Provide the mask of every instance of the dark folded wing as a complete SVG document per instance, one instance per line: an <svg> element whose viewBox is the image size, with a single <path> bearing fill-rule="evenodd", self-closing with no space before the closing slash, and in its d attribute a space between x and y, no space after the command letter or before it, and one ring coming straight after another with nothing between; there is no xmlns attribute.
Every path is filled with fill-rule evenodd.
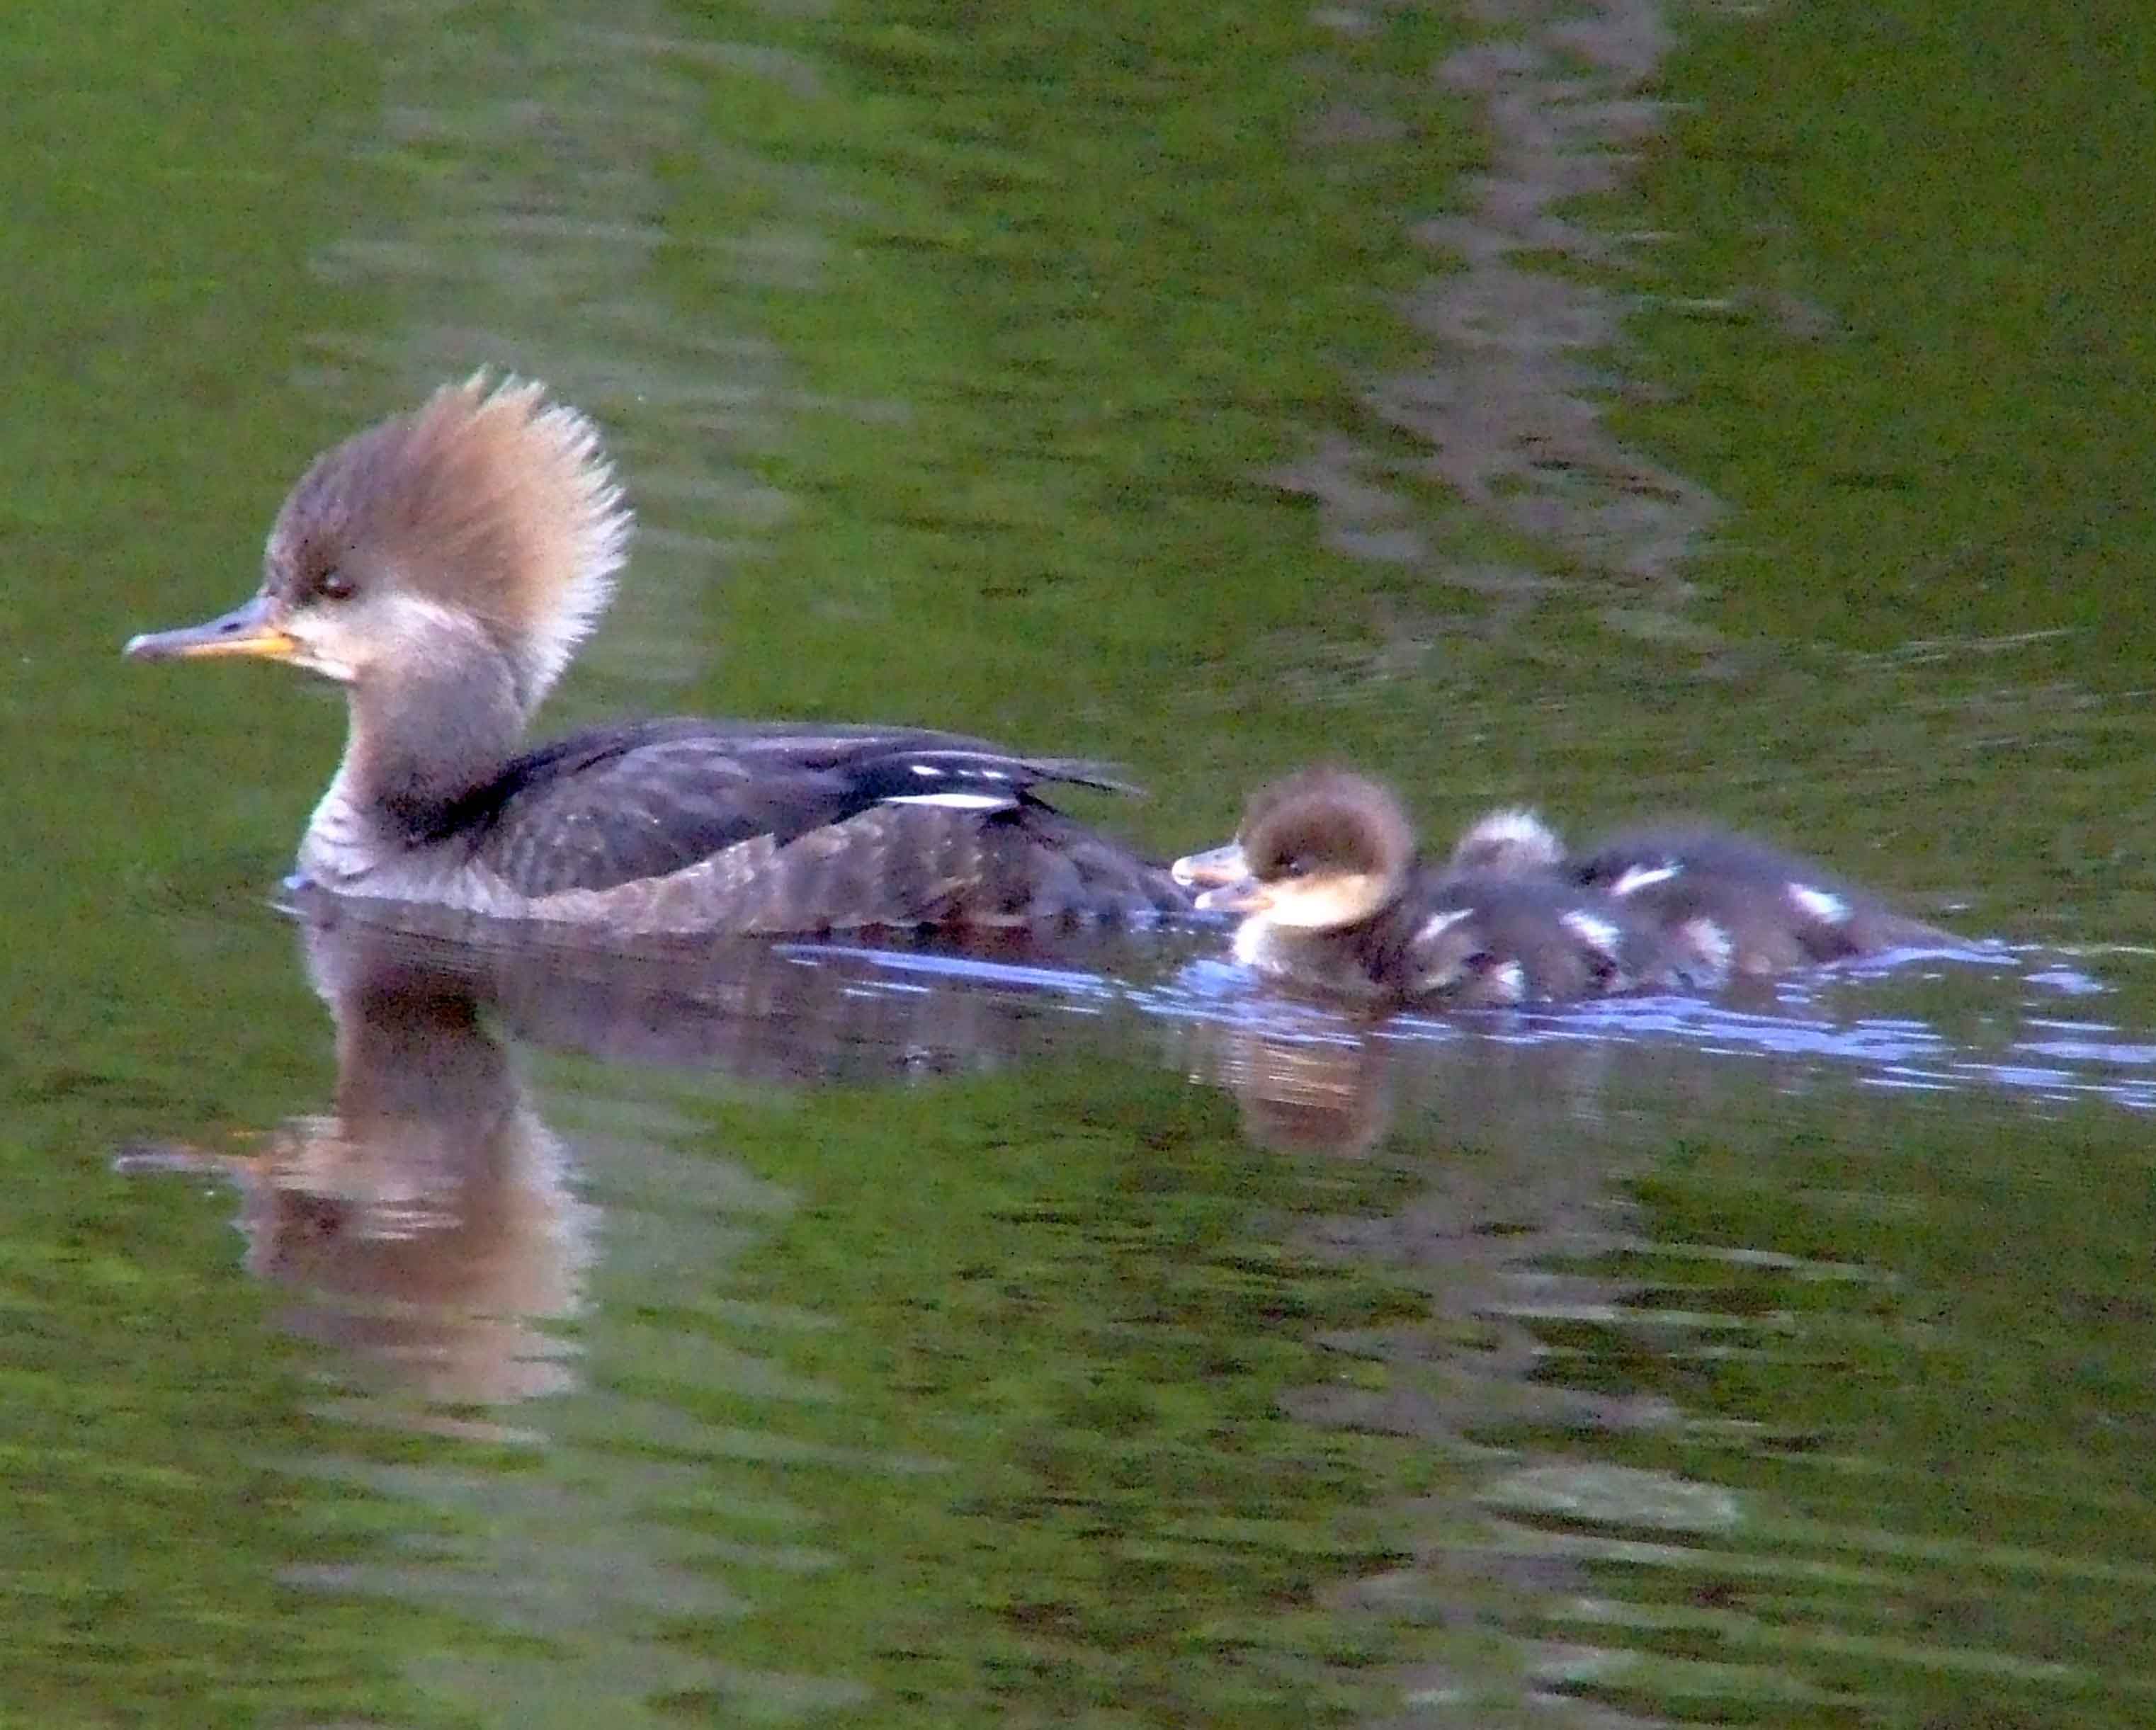
<svg viewBox="0 0 2156 1730"><path fill-rule="evenodd" d="M475 856L525 895L606 889L677 871L742 841L767 835L780 844L887 802L942 804L987 814L1033 803L1030 788L1055 780L1117 787L1099 765L1075 760L1019 758L968 737L919 729L674 721L594 730L557 740L520 758L459 812L459 826L474 837Z"/></svg>

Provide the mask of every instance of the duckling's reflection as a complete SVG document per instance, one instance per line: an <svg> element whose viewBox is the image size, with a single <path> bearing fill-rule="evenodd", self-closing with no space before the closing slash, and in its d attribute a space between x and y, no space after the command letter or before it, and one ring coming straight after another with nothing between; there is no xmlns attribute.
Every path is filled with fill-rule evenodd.
<svg viewBox="0 0 2156 1730"><path fill-rule="evenodd" d="M1173 1027L1176 1060L1194 1080L1219 1087L1236 1100L1245 1136L1254 1145L1275 1152L1351 1158L1366 1156L1409 1124L1417 1137L1438 1127L1449 1139L1474 1138L1527 1150L1573 1136L1602 1115L1614 1047L1606 1040L1558 1037L1553 1029L1508 1021L1437 1027L1289 1015L1276 1020L1190 1021Z"/></svg>
<svg viewBox="0 0 2156 1730"><path fill-rule="evenodd" d="M1394 1119L1392 1065L1383 1048L1364 1036L1314 1040L1257 1025L1196 1026L1186 1029L1184 1059L1194 1077L1232 1094L1240 1111L1243 1134L1254 1145L1273 1152L1357 1157L1369 1152L1386 1136Z"/></svg>

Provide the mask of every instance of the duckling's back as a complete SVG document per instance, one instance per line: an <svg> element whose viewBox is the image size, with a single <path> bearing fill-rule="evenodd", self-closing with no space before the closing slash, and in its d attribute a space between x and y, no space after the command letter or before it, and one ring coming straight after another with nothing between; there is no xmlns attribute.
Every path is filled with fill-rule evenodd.
<svg viewBox="0 0 2156 1730"><path fill-rule="evenodd" d="M1407 994L1466 1007L1578 1001L1665 981L1664 947L1654 929L1608 896L1567 882L1553 873L1507 871L1453 874L1434 880L1418 900L1419 916L1403 958L1402 976L1411 984Z"/></svg>
<svg viewBox="0 0 2156 1730"><path fill-rule="evenodd" d="M1613 838L1570 867L1576 881L1602 891L1681 942L1697 935L1705 945L1722 945L1729 972L1758 978L1900 947L1931 946L1957 942L1944 931L1899 914L1815 864L1746 836L1704 828L1635 831Z"/></svg>

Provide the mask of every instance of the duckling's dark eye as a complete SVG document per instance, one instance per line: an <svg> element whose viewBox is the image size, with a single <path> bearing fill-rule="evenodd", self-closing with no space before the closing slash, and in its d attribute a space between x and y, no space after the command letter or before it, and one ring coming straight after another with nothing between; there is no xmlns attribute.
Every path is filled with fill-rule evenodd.
<svg viewBox="0 0 2156 1730"><path fill-rule="evenodd" d="M351 598L355 592L354 584L340 570L331 567L317 576L312 587L316 598L333 602L340 602Z"/></svg>

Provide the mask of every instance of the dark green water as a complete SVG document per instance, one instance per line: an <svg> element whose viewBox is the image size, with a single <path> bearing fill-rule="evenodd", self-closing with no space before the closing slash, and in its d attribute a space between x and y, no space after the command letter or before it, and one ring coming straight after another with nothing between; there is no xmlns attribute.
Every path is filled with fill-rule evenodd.
<svg viewBox="0 0 2156 1730"><path fill-rule="evenodd" d="M2143 1725L2156 1716L2156 1389L2152 642L2152 25L2133 8L1904 5L1499 18L1410 8L632 5L14 8L0 31L8 90L3 722L13 748L0 1096L3 1723L421 1726L685 1723ZM1983 961L1809 982L1762 1004L1642 1004L1545 1022L1352 1027L1264 999L1203 935L983 959L781 948L691 970L451 952L296 927L267 902L341 737L336 705L268 669L122 667L120 641L238 599L282 490L316 448L481 363L542 375L605 424L644 525L624 593L548 720L665 709L921 720L1125 760L1153 798L1104 814L1164 852L1218 838L1254 780L1322 754L1394 778L1436 832L1491 801L1534 798L1573 829L1673 805L1765 829L2002 948Z"/></svg>

